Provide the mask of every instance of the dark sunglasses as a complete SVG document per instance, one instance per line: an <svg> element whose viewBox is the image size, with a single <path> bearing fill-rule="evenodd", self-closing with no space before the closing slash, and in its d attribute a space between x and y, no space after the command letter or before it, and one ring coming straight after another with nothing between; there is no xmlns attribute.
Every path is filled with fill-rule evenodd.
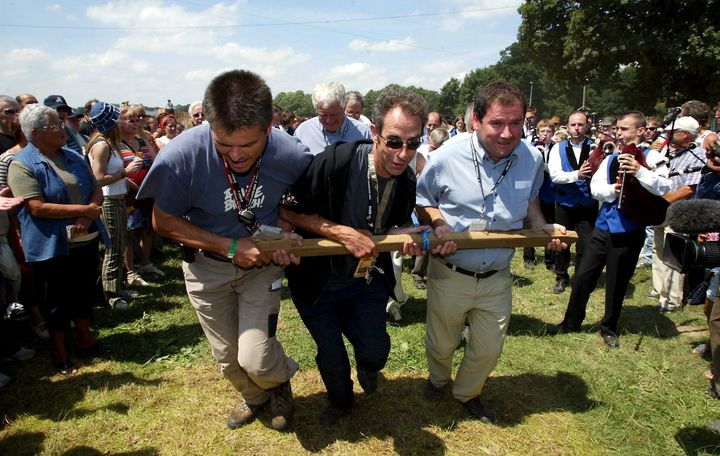
<svg viewBox="0 0 720 456"><path fill-rule="evenodd" d="M657 127L646 127L646 129L652 131L656 131L657 129Z"/></svg>
<svg viewBox="0 0 720 456"><path fill-rule="evenodd" d="M198 112L200 113L196 113L192 114L192 117L196 118L204 115L202 114L204 113Z"/></svg>
<svg viewBox="0 0 720 456"><path fill-rule="evenodd" d="M406 142L401 141L403 140L393 138L389 139L384 138L383 136L378 134L379 137L385 141L387 147L391 149L401 149L405 145L408 150L417 150L423 142L419 138L411 139Z"/></svg>
<svg viewBox="0 0 720 456"><path fill-rule="evenodd" d="M5 109L4 108L3 113L5 116L9 116L14 115L20 112L20 110L19 109L15 109L9 108L10 109Z"/></svg>

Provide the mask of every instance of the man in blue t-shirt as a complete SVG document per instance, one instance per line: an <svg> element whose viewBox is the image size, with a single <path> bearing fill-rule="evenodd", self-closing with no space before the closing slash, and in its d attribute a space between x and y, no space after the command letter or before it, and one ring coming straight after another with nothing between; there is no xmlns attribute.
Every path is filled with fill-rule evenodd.
<svg viewBox="0 0 720 456"><path fill-rule="evenodd" d="M298 258L282 249L269 253L258 250L255 237L261 225L279 226L278 205L283 193L301 174L312 158L307 148L296 139L272 127L272 96L269 88L259 76L248 71L234 70L217 76L207 87L202 110L208 123L194 127L168 144L153 165L138 193L138 199L154 198L153 225L158 233L181 242L185 250L183 269L188 295L223 374L241 394L243 399L228 416L228 427L236 428L250 422L269 402L273 428L280 430L286 429L292 417L292 395L289 380L299 366L285 354L275 335L280 305L281 267L298 262ZM279 237L300 241L300 236L283 231Z"/></svg>

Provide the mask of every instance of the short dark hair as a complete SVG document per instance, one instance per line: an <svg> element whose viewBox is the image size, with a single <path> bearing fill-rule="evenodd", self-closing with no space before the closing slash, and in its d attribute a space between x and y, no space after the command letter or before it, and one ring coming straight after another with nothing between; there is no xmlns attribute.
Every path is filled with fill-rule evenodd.
<svg viewBox="0 0 720 456"><path fill-rule="evenodd" d="M477 118L480 123L486 114L488 109L493 102L497 101L502 105L510 105L519 102L521 102L523 115L527 112L527 103L522 93L515 85L502 81L494 81L481 88L479 93L475 100L474 109Z"/></svg>
<svg viewBox="0 0 720 456"><path fill-rule="evenodd" d="M427 121L428 111L428 105L425 99L421 96L417 94L403 89L392 88L382 91L378 96L373 107L373 119L378 132L382 133L383 126L385 117L389 111L398 106L407 114L419 117L421 130Z"/></svg>
<svg viewBox="0 0 720 456"><path fill-rule="evenodd" d="M635 121L636 127L646 127L647 123L646 119L643 113L639 111L628 111L623 113L618 117L618 121L628 117L632 117Z"/></svg>
<svg viewBox="0 0 720 456"><path fill-rule="evenodd" d="M270 89L260 76L252 72L244 70L233 70L221 74L213 79L207 87L202 104L204 114L206 119L212 128L217 128L225 132L230 133L240 129L256 126L264 129L270 125L272 118L272 95Z"/></svg>

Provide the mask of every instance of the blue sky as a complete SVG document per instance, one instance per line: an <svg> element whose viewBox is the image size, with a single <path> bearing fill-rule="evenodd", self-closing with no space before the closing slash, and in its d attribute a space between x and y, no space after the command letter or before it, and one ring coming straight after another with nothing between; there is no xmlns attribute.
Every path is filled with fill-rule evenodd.
<svg viewBox="0 0 720 456"><path fill-rule="evenodd" d="M371 0L345 1L193 1L171 0L79 1L2 0L0 56L4 69L0 84L0 94L16 95L28 91L41 99L50 94L64 95L71 106L81 106L89 97L117 103L124 100L162 107L168 98L181 105L200 99L210 79L223 71L234 68L251 69L265 78L274 93L297 90L309 92L317 82L337 81L361 93L395 83L438 90L452 77L462 78L468 71L495 63L501 51L515 40L520 19L517 9L521 0L448 0L444 2Z"/></svg>

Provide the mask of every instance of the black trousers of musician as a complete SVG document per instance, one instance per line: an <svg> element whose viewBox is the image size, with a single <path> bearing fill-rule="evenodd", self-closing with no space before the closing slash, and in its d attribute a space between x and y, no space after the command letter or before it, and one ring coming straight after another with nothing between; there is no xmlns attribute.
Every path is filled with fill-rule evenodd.
<svg viewBox="0 0 720 456"><path fill-rule="evenodd" d="M579 329L586 315L586 308L590 295L595 289L601 273L606 267L605 306L605 312L600 324L601 333L616 335L618 322L627 287L635 270L636 264L645 239L645 229L622 233L614 234L594 228L580 267L576 272L568 305L563 323L568 329Z"/></svg>
<svg viewBox="0 0 720 456"><path fill-rule="evenodd" d="M541 211L548 223L555 223L555 203L545 203L541 198L540 203ZM544 264L549 268L555 264L555 252L551 251L545 250L544 255ZM535 247L527 247L523 249L523 259L526 261L530 261L534 262L535 256ZM427 258L427 255L423 256Z"/></svg>
<svg viewBox="0 0 720 456"><path fill-rule="evenodd" d="M576 274L580 267L586 246L591 236L592 232L598 212L598 205L571 207L555 204L555 222L564 226L569 230L573 230L577 232L578 236L578 240L575 246L576 251L575 262L575 268ZM561 280L569 281L569 277L568 270L570 262L570 249L568 248L556 254L555 269L557 279Z"/></svg>

